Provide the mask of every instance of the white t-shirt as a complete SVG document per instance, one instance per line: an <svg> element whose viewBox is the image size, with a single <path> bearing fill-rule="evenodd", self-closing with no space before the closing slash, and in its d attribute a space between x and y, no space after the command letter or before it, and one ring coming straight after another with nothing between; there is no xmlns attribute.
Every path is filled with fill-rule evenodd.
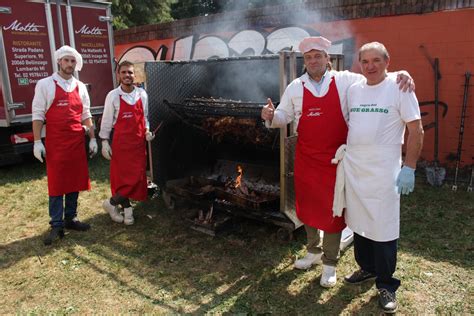
<svg viewBox="0 0 474 316"><path fill-rule="evenodd" d="M148 112L148 97L146 91L143 89L135 86L133 91L129 93L124 92L120 86L115 89L109 92L106 97L99 136L102 139L109 139L111 130L115 124L119 114L120 104L120 97L122 97L125 102L131 105L135 104L140 97L142 102L144 112L145 122L145 127L149 129Z"/></svg>
<svg viewBox="0 0 474 316"><path fill-rule="evenodd" d="M86 86L80 81L73 77L67 80L61 77L58 73L54 73L53 75L42 79L38 81L35 87L35 92L32 104L32 120L45 121L45 114L53 102L55 97L56 87L55 81L57 81L60 87L67 92L72 92L79 85L79 95L81 99L83 107L82 118L81 116L82 121L92 116L90 112L90 101Z"/></svg>
<svg viewBox="0 0 474 316"><path fill-rule="evenodd" d="M418 100L414 92L402 92L396 82L396 76L387 76L382 82L376 85L367 85L365 79L352 85L349 89L347 97L349 114L349 130L347 143L350 145L390 145L403 144L406 123L416 120L421 118Z"/></svg>

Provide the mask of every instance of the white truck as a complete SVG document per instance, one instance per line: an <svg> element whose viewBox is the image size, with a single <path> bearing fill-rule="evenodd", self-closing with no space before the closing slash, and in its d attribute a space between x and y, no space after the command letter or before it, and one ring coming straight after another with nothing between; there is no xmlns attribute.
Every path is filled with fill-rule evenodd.
<svg viewBox="0 0 474 316"><path fill-rule="evenodd" d="M78 79L85 83L88 88L91 100L91 112L95 118L102 113L106 94L114 88L115 80L112 24L110 3L102 1L45 0L1 0L0 5L0 166L19 161L23 154L31 152L33 143L31 105L37 81L57 71L57 64L53 56L56 49L65 44L77 49L82 56L84 65L81 72L75 74Z"/></svg>

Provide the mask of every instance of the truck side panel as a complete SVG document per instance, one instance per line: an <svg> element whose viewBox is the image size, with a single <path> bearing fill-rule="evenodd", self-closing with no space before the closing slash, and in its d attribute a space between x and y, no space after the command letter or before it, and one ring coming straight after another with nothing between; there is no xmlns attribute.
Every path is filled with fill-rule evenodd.
<svg viewBox="0 0 474 316"><path fill-rule="evenodd" d="M82 56L84 65L82 71L78 73L80 80L87 84L90 84L91 107L103 106L107 93L114 88L112 72L111 58L112 53L109 43L109 37L114 35L109 34L107 22L98 20L100 16L106 16L107 12L106 8L94 8L76 7L72 6L72 16L73 22L75 47Z"/></svg>
<svg viewBox="0 0 474 316"><path fill-rule="evenodd" d="M26 2L15 0L2 0L2 6L11 7L11 14L0 14L0 24L2 28L2 32L7 63L7 67L11 91L11 97L7 95L7 102L20 103L24 103L24 107L15 110L15 116L31 115L31 104L34 94L34 88L37 81L51 74L53 70L52 65L45 10L45 5L42 3ZM4 90L3 94L8 94Z"/></svg>

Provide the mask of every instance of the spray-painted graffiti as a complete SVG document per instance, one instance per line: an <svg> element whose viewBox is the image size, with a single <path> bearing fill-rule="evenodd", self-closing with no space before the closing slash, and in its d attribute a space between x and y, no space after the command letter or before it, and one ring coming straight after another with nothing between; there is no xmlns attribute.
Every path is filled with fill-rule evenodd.
<svg viewBox="0 0 474 316"><path fill-rule="evenodd" d="M426 121L426 117L423 121L424 123L423 127L425 131L435 127L439 122L436 122L436 117L433 117L433 121L429 122L428 124ZM445 102L441 101L438 102L438 107L442 109L441 116L443 118L445 118L448 112L448 106ZM421 101L423 102L419 102L420 110L423 110L423 107L427 106L431 106L435 107L435 101ZM421 111L421 116L422 118L427 116L431 113L425 111Z"/></svg>
<svg viewBox="0 0 474 316"><path fill-rule="evenodd" d="M166 60L168 51L171 49L171 60L190 60L231 57L254 56L277 53L282 50L288 49L292 49L296 50L299 43L304 37L318 35L320 34L314 30L295 26L286 26L288 27L276 28L270 32L263 30L251 30L251 29L240 31L229 38L213 35L195 35L179 38L174 41L173 47L168 47L162 44L156 51L153 47L143 46L132 46L119 58L119 62L123 60L128 60L134 62L140 62L156 60ZM354 38L350 38L334 42L330 50L330 54L343 54L346 56L345 65L352 66L352 58L354 51Z"/></svg>

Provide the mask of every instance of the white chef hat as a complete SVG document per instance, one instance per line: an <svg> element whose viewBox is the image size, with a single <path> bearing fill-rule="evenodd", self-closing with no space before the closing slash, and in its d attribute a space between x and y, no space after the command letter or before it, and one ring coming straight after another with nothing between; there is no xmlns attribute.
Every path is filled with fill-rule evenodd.
<svg viewBox="0 0 474 316"><path fill-rule="evenodd" d="M324 51L328 54L328 51L331 46L331 41L323 37L319 36L315 37L307 37L303 39L299 45L299 49L301 53L305 53L310 51L311 50L316 49L314 50Z"/></svg>
<svg viewBox="0 0 474 316"><path fill-rule="evenodd" d="M78 52L77 50L67 45L64 45L57 50L55 51L54 56L57 61L66 56L73 56L76 60L76 66L75 70L80 71L82 68L83 64L82 57Z"/></svg>

